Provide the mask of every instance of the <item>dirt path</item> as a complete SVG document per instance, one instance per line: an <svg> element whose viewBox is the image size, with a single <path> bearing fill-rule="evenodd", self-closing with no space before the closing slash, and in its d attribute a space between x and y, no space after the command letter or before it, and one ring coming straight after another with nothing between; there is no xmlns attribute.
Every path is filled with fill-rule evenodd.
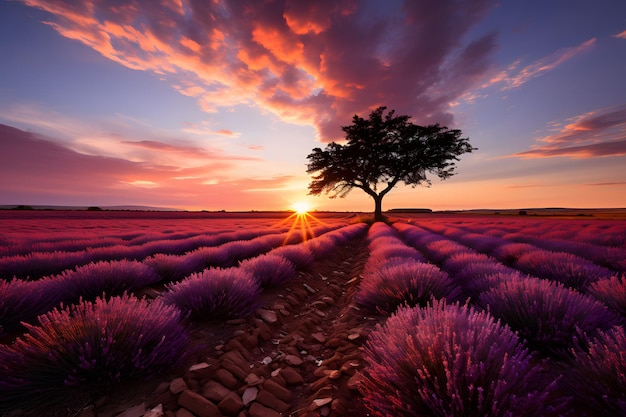
<svg viewBox="0 0 626 417"><path fill-rule="evenodd" d="M146 395L127 389L100 400L98 404L84 410L79 417L110 417L118 415L125 417L206 417L232 416L243 417L317 416L366 416L355 384L358 378L357 371L363 368L361 346L378 319L365 317L353 301L368 254L365 236L340 247L326 259L316 260L312 268L301 272L287 285L263 292L263 307L251 318L213 326L197 325L192 329L195 350L187 372L160 383L136 388L150 393Z"/></svg>

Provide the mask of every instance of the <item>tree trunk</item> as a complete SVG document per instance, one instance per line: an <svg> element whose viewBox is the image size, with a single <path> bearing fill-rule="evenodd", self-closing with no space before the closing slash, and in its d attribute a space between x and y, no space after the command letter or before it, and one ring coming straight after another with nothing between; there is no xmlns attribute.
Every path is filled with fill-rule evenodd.
<svg viewBox="0 0 626 417"><path fill-rule="evenodd" d="M374 220L377 221L384 221L385 219L383 215L382 214L382 199L384 195L376 195L371 197L375 200L375 205Z"/></svg>

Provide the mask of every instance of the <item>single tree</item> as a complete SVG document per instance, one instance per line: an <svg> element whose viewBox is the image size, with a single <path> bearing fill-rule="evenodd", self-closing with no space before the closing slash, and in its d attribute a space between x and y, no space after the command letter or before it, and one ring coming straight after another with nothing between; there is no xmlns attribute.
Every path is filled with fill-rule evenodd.
<svg viewBox="0 0 626 417"><path fill-rule="evenodd" d="M360 188L375 200L375 220L382 220L382 199L390 190L400 182L413 187L417 185L432 185L425 173L435 174L441 179L446 179L455 174L455 161L459 161L459 156L477 149L470 145L468 138L461 138L461 130L451 130L438 124L426 126L415 125L409 121L410 115L395 115L394 109L385 114L386 107L382 106L371 112L368 120L355 115L351 125L341 127L345 134L346 143L342 145L335 142L329 143L324 150L315 147L308 157L307 173L315 174L309 186L309 195L320 195L323 191L331 198L344 197L354 188Z"/></svg>

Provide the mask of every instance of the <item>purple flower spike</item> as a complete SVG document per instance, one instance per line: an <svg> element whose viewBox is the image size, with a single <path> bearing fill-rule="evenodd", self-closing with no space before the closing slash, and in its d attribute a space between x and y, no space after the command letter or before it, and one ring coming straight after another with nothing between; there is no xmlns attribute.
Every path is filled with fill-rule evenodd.
<svg viewBox="0 0 626 417"><path fill-rule="evenodd" d="M195 273L178 283L168 286L166 291L163 295L164 301L169 304L174 304L185 314L189 314L191 319L209 321L245 317L251 314L259 307L260 286L251 273L239 268L229 268L225 269L211 268L199 273Z"/></svg>
<svg viewBox="0 0 626 417"><path fill-rule="evenodd" d="M555 416L566 407L567 401L556 394L556 383L544 373L542 364L533 360L514 332L498 323L487 312L478 312L467 306L447 305L443 302L435 302L427 308L401 308L371 334L365 348L364 358L367 365L361 387L367 409L376 417L399 416L459 416L476 417L521 416L535 417Z"/></svg>

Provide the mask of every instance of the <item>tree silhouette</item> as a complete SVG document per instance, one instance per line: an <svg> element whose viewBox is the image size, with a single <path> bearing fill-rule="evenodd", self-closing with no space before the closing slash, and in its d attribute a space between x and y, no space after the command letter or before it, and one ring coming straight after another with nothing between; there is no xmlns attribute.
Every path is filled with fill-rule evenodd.
<svg viewBox="0 0 626 417"><path fill-rule="evenodd" d="M315 174L309 186L309 195L320 195L323 191L331 198L344 197L354 188L360 188L375 200L375 220L382 220L382 199L390 190L400 182L413 187L417 185L432 185L426 176L427 172L435 174L441 179L446 179L455 174L455 161L459 161L459 156L477 149L470 145L468 138L461 138L461 130L451 130L438 124L426 126L415 125L409 121L410 115L395 115L394 109L383 115L387 107L381 106L370 113L369 120L355 115L350 126L342 126L347 141L344 145L333 142L329 143L324 150L315 147L308 157L307 173Z"/></svg>

